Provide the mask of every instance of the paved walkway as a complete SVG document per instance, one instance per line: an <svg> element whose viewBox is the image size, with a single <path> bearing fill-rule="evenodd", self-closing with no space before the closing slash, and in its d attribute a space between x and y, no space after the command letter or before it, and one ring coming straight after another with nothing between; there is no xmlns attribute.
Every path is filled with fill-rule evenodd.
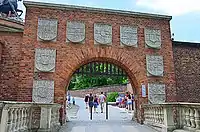
<svg viewBox="0 0 200 132"><path fill-rule="evenodd" d="M107 132L156 132L156 131L144 125L141 125L133 121L131 121L132 117L132 114L127 112L123 109L121 109L117 107L109 106L109 118L107 121L105 118L105 113L94 113L93 116L93 120L90 120L90 116L89 111L88 109L85 109L85 105L83 99L79 98L76 98L76 104L79 106L71 107L73 108L68 111L69 122L68 122L61 128L60 132ZM100 108L97 110L100 111Z"/></svg>

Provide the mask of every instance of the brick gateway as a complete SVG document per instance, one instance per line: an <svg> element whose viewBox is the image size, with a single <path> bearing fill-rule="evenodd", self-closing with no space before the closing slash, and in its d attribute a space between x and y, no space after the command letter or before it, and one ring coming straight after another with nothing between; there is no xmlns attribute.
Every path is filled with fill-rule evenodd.
<svg viewBox="0 0 200 132"><path fill-rule="evenodd" d="M18 56L12 56L17 58L16 63L16 69L17 73L15 82L20 82L14 87L15 92L12 91L8 92L9 96L3 94L1 98L10 100L25 101L44 102L49 103L53 102L60 103L65 103L65 87L68 86L74 72L83 65L95 61L99 61L111 63L116 65L123 69L127 74L135 92L137 103L137 118L140 119L140 106L149 101L155 103L167 101L176 101L176 92L172 45L170 30L170 23L171 17L169 16L141 13L113 10L61 5L32 2L24 1L27 11L23 34L17 35L22 37L23 43L15 47L18 51ZM9 86L2 83L5 89ZM19 36L18 42L22 41ZM6 44L8 40L5 36ZM0 43L4 44L5 40ZM5 81L7 77L3 77Z"/></svg>

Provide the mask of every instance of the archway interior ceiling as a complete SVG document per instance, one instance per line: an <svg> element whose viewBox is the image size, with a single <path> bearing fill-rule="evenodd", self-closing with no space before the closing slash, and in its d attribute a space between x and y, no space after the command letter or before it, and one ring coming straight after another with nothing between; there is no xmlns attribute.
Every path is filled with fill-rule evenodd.
<svg viewBox="0 0 200 132"><path fill-rule="evenodd" d="M98 76L112 76L127 77L127 75L125 71L119 67L115 65L108 62L98 61L95 61L91 62L81 66L81 67L74 72L74 76L75 74L80 75Z"/></svg>

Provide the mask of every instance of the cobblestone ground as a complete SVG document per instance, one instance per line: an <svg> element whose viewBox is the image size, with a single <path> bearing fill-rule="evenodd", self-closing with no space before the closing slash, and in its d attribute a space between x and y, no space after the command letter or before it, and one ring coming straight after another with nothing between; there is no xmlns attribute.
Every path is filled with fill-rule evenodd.
<svg viewBox="0 0 200 132"><path fill-rule="evenodd" d="M84 99L76 98L76 102L78 106L75 106L73 107L69 110L68 111L69 122L68 122L61 128L60 132L107 132L156 132L156 131L144 125L141 125L131 120L132 118L132 114L125 111L125 110L117 108L118 107L109 106L109 118L107 121L105 118L105 113L93 113L93 118L91 121L90 118L89 110L84 108L86 107L85 106L83 100ZM98 111L100 110L99 108Z"/></svg>

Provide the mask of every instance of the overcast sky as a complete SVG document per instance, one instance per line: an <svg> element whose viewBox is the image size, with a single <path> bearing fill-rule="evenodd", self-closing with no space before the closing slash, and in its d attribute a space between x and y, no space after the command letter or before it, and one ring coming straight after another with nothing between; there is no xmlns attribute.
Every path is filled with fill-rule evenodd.
<svg viewBox="0 0 200 132"><path fill-rule="evenodd" d="M78 5L85 6L103 8L116 9L133 11L151 13L157 13L165 15L170 15L172 16L171 25L171 29L172 31L175 35L175 40L180 41L200 42L200 0L30 0L28 1L44 2L62 4ZM25 10L25 8L22 3L23 2L19 2L19 8Z"/></svg>

